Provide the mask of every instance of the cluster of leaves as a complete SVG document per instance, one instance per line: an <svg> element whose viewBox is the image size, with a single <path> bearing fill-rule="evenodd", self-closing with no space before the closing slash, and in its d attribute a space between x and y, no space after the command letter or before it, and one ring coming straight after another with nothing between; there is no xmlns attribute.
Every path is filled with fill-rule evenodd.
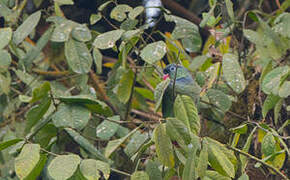
<svg viewBox="0 0 290 180"><path fill-rule="evenodd" d="M102 177L108 179L113 172L136 179L170 179L175 176L185 179L248 179L247 170L249 159L255 161L255 168L266 167L269 173L288 179L280 170L289 152L286 138L283 134L290 120L280 123L284 118L281 112L288 94L290 68L287 61L289 54L290 37L289 32L290 13L284 12L290 5L286 0L273 16L257 10L247 11L242 23L236 19L232 1L226 0L221 2L213 0L209 1L210 10L203 14L203 18L199 26L210 30L211 34L203 44L199 31L199 27L187 20L171 14L167 9L161 8L165 23L175 23L173 31L165 34L155 29L148 33L148 26L142 18L145 10L142 6L133 7L113 1L107 1L98 7L98 12L90 16L90 24L92 28L103 20L114 28L102 33L66 18L60 6L74 4L73 0L53 0L53 12L36 11L28 16L23 10L27 2L0 0L0 15L5 21L5 27L0 29L0 137L1 141L0 176L9 179L35 179L39 177L46 179L98 179ZM161 60L166 58L169 63L180 63L194 73L196 81L205 89L200 95L201 102L197 108L190 96L178 95L173 105L174 116L163 120L160 114L160 108L164 92L170 81L161 81L162 68L166 64ZM242 102L242 97L249 89L252 76L250 69L256 69L260 75L258 85L259 93L263 93L267 96L262 105L262 111L259 121L253 121L232 111L241 112L233 106ZM240 42L250 41L254 46L240 48L235 42L239 42L235 35L235 29L242 30L243 37ZM227 134L224 123L238 119L239 126L230 128L231 138L224 138ZM218 27L222 16L216 12L222 7L226 7L228 18L223 19L226 25L222 28ZM249 152L252 143L261 144L260 156ZM255 30L245 28L247 17L257 25ZM42 25L45 32L38 35L36 29ZM118 58L106 58L107 53L116 54ZM42 1L35 1L35 7L40 6ZM269 118L275 117L273 121L266 123ZM104 15L109 10L110 19ZM188 53L200 55L192 57ZM269 113L274 108L274 116Z"/></svg>

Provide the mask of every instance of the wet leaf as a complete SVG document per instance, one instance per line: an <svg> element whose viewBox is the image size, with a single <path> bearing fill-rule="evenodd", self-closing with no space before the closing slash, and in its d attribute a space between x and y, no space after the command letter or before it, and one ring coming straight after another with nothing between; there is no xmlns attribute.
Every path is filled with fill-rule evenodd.
<svg viewBox="0 0 290 180"><path fill-rule="evenodd" d="M156 87L154 92L155 108L154 107L155 112L158 110L161 104L162 100L162 98L171 98L169 97L163 97L165 91L170 83L170 79L168 78L165 80L160 82Z"/></svg>
<svg viewBox="0 0 290 180"><path fill-rule="evenodd" d="M69 40L70 34L74 27L76 27L77 23L74 22L69 20L64 19L59 17L60 18L52 19L50 20L56 23L56 26L51 37L51 41L58 42L64 42L68 40Z"/></svg>
<svg viewBox="0 0 290 180"><path fill-rule="evenodd" d="M114 7L110 14L110 16L111 18L116 20L120 22L126 19L127 16L126 13L131 11L132 9L133 11L133 8L125 4L119 4L121 5L116 5L118 6Z"/></svg>
<svg viewBox="0 0 290 180"><path fill-rule="evenodd" d="M117 131L119 127L119 124L106 120L105 120L100 124L98 125L96 129L96 133L97 137L98 137L103 140L109 140ZM108 119L116 119L115 117L111 117ZM117 120L120 120L119 116L118 117L117 115Z"/></svg>
<svg viewBox="0 0 290 180"><path fill-rule="evenodd" d="M76 73L82 74L87 73L88 73L91 67L92 63L92 58L90 53L86 45L82 42L77 41L72 39L69 39L65 44L65 55L68 63L71 69Z"/></svg>
<svg viewBox="0 0 290 180"><path fill-rule="evenodd" d="M227 95L222 92L222 91L215 89L209 89L207 93L207 95L210 101L210 103L218 107L218 110L220 110L224 112L228 111L230 108L232 103L231 102Z"/></svg>
<svg viewBox="0 0 290 180"><path fill-rule="evenodd" d="M57 180L61 180L70 178L75 172L77 170L79 163L80 165L81 158L77 155L72 154L70 155L60 155L54 158L49 164L47 168L49 176L54 179Z"/></svg>
<svg viewBox="0 0 290 180"><path fill-rule="evenodd" d="M120 39L122 35L124 32L124 30L115 30L111 31L98 35L94 41L93 45L97 48L102 49L106 49L111 48L115 46L115 42L119 39Z"/></svg>
<svg viewBox="0 0 290 180"><path fill-rule="evenodd" d="M72 33L72 37L78 41L82 42L86 42L91 40L92 36L90 31L86 25L82 24L83 25L79 25L73 28Z"/></svg>
<svg viewBox="0 0 290 180"><path fill-rule="evenodd" d="M16 158L15 159L15 171L17 175L20 179L23 179L27 177L33 170L37 164L40 158L40 145L36 144L25 144L22 149L18 157Z"/></svg>
<svg viewBox="0 0 290 180"><path fill-rule="evenodd" d="M157 61L162 59L165 54L167 50L166 48L166 44L162 41L156 41L158 42L151 43L146 46L146 47L141 50L141 54L140 55L142 59L146 62L150 64L153 64L157 62Z"/></svg>
<svg viewBox="0 0 290 180"><path fill-rule="evenodd" d="M278 96L276 96L272 94L268 95L264 103L262 108L262 112L263 118L265 118L269 110L273 109L277 103L281 98Z"/></svg>
<svg viewBox="0 0 290 180"><path fill-rule="evenodd" d="M90 153L95 157L105 162L108 162L108 160L98 149L86 139L77 132L74 130L70 128L65 128L65 130L74 140L75 141L85 150Z"/></svg>
<svg viewBox="0 0 290 180"><path fill-rule="evenodd" d="M108 179L110 175L110 166L109 164L98 160L90 159L84 159L86 160L82 160L80 166L80 170L81 172L84 176L86 178L89 180L98 180L101 176L99 171L101 171L106 179Z"/></svg>
<svg viewBox="0 0 290 180"><path fill-rule="evenodd" d="M147 173L143 171L137 171L133 173L130 179L131 180L149 180L149 177Z"/></svg>
<svg viewBox="0 0 290 180"><path fill-rule="evenodd" d="M9 26L8 28L1 28L0 31L0 49L1 49L8 45L11 40L12 36L12 30Z"/></svg>
<svg viewBox="0 0 290 180"><path fill-rule="evenodd" d="M54 115L53 114L52 120L55 126L58 127L71 127L80 130L84 128L88 122L90 118L90 111L86 108L78 105L66 104L60 104L58 107L58 109Z"/></svg>
<svg viewBox="0 0 290 180"><path fill-rule="evenodd" d="M168 167L174 167L174 160L173 149L172 144L170 139L167 135L165 126L163 124L159 124L154 130L153 139L155 143L157 156L160 162L164 165Z"/></svg>
<svg viewBox="0 0 290 180"><path fill-rule="evenodd" d="M124 151L128 157L132 157L138 150L146 141L148 139L148 135L144 133L140 133L138 130L137 132L133 134L126 147L124 150Z"/></svg>
<svg viewBox="0 0 290 180"><path fill-rule="evenodd" d="M198 114L197 109L194 102L193 101L189 96L182 95L178 95L175 101L174 106L174 111L175 117L183 122L186 126L189 129L195 134L199 134L200 128L200 120Z"/></svg>
<svg viewBox="0 0 290 180"><path fill-rule="evenodd" d="M238 62L238 58L237 56L233 54L227 53L228 54L224 54L222 64L223 70L223 74L228 84L235 92L239 94L240 93L244 90L246 86L246 82L242 71L240 66Z"/></svg>
<svg viewBox="0 0 290 180"><path fill-rule="evenodd" d="M13 35L13 41L17 46L20 43L34 30L38 23L40 19L41 15L41 11L37 11L29 16L16 30Z"/></svg>
<svg viewBox="0 0 290 180"><path fill-rule="evenodd" d="M274 69L267 74L262 82L262 86L261 84L262 90L267 94L269 94L273 93L274 95L278 95L280 85L281 81L282 78L290 72L290 68L287 66L283 66Z"/></svg>

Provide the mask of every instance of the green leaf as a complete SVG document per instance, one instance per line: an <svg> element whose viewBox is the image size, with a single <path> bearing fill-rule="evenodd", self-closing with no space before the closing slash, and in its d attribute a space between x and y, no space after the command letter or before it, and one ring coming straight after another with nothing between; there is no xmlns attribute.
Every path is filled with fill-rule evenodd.
<svg viewBox="0 0 290 180"><path fill-rule="evenodd" d="M182 175L182 179L185 180L189 180L196 179L196 155L197 147L192 147L194 148L189 150L191 151L189 151L187 159L185 164L184 167Z"/></svg>
<svg viewBox="0 0 290 180"><path fill-rule="evenodd" d="M17 175L20 179L23 179L27 177L32 171L36 166L38 162L40 159L40 145L38 144L25 144L22 149L18 157L15 158L15 171Z"/></svg>
<svg viewBox="0 0 290 180"><path fill-rule="evenodd" d="M243 173L242 176L239 177L238 180L249 180L249 178L247 174L245 173Z"/></svg>
<svg viewBox="0 0 290 180"><path fill-rule="evenodd" d="M175 117L183 122L187 127L189 129L195 134L199 134L200 128L200 121L197 110L195 104L192 99L188 96L182 95L178 95L175 101L174 105L174 109Z"/></svg>
<svg viewBox="0 0 290 180"><path fill-rule="evenodd" d="M290 86L290 81L285 81L282 85L279 90L279 96L285 98L287 98L290 94L290 90L289 92Z"/></svg>
<svg viewBox="0 0 290 180"><path fill-rule="evenodd" d="M47 155L45 154L40 154L40 158L38 162L35 167L25 179L26 180L37 179L45 166L47 161Z"/></svg>
<svg viewBox="0 0 290 180"><path fill-rule="evenodd" d="M278 33L283 36L286 37L290 38L290 32L288 30L290 27L290 13L288 12L284 12L286 13L283 13L277 17L276 17L274 21L274 25L273 30L277 33Z"/></svg>
<svg viewBox="0 0 290 180"><path fill-rule="evenodd" d="M90 31L86 25L82 24L83 25L79 25L73 28L72 33L72 37L78 41L82 42L86 42L91 40L92 36Z"/></svg>
<svg viewBox="0 0 290 180"><path fill-rule="evenodd" d="M202 178L206 175L206 171L208 166L208 143L206 139L205 138L202 142L202 148L199 156L197 168L198 175L201 179Z"/></svg>
<svg viewBox="0 0 290 180"><path fill-rule="evenodd" d="M190 65L189 64L189 69L190 71L194 71L201 67L206 61L208 58L208 57L204 55L199 55L201 56L196 56L192 61Z"/></svg>
<svg viewBox="0 0 290 180"><path fill-rule="evenodd" d="M65 128L65 130L80 146L93 155L97 158L103 161L108 162L108 159L105 157L104 156L99 150L95 148L93 144L92 144L86 139L77 132L70 128Z"/></svg>
<svg viewBox="0 0 290 180"><path fill-rule="evenodd" d="M232 177L232 179L235 175L235 170L234 165L230 160L221 144L212 139L208 138L205 138L208 140L209 144L209 151L208 156L211 167L221 174L227 176Z"/></svg>
<svg viewBox="0 0 290 180"><path fill-rule="evenodd" d="M29 16L16 30L13 35L13 41L17 46L20 43L34 30L38 23L40 19L41 15L41 11L37 11Z"/></svg>
<svg viewBox="0 0 290 180"><path fill-rule="evenodd" d="M151 43L146 46L146 47L141 50L141 54L140 55L143 60L149 64L153 64L157 62L159 60L161 60L166 53L167 49L166 48L166 44L162 41L156 41L158 42Z"/></svg>
<svg viewBox="0 0 290 180"><path fill-rule="evenodd" d="M146 141L148 139L148 135L144 133L140 133L139 131L136 131L132 136L129 142L126 146L126 149L125 147L124 151L128 157L132 157Z"/></svg>
<svg viewBox="0 0 290 180"><path fill-rule="evenodd" d="M58 107L58 109L54 115L53 114L52 120L55 126L58 127L71 127L80 130L84 128L88 122L90 118L91 114L89 110L86 108L82 106L69 104L60 104Z"/></svg>
<svg viewBox="0 0 290 180"><path fill-rule="evenodd" d="M98 35L94 41L93 45L97 48L101 49L105 49L112 48L115 46L115 42L119 39L120 39L122 35L124 32L124 30L115 30L111 31Z"/></svg>
<svg viewBox="0 0 290 180"><path fill-rule="evenodd" d="M288 74L289 74L290 70L290 68L287 66L283 66L274 69L267 74L262 82L262 89L266 94L270 94L273 93L274 95L278 95L280 85L281 81L281 79Z"/></svg>
<svg viewBox="0 0 290 180"><path fill-rule="evenodd" d="M47 97L48 98L44 98L40 104L35 106L34 106L30 109L29 110L26 115L26 122L25 131L26 133L30 131L30 130L45 114L50 106L51 102L51 99Z"/></svg>
<svg viewBox="0 0 290 180"><path fill-rule="evenodd" d="M170 79L168 78L165 80L160 82L156 87L154 93L154 99L156 103L155 102L155 106L154 111L156 112L159 108L161 104L164 93L170 83ZM171 98L169 97L163 97L166 98Z"/></svg>
<svg viewBox="0 0 290 180"><path fill-rule="evenodd" d="M134 72L130 69L125 73L124 73L120 80L117 91L117 93L119 100L123 103L127 103L130 98L132 92L132 88L134 81Z"/></svg>
<svg viewBox="0 0 290 180"><path fill-rule="evenodd" d="M105 152L105 157L109 157L114 151L116 151L117 148L123 143L132 135L142 126L140 126L136 128L129 133L125 136L119 139L114 140L110 141L109 142L106 147Z"/></svg>
<svg viewBox="0 0 290 180"><path fill-rule="evenodd" d="M6 71L7 71L9 66L10 66L11 62L12 61L11 56L8 52L7 50L1 50L0 48L0 55L1 59L0 64L0 72L5 70Z"/></svg>
<svg viewBox="0 0 290 180"><path fill-rule="evenodd" d="M278 102L281 98L278 96L276 96L272 94L268 95L264 103L262 108L262 112L263 118L265 118L269 110L273 109Z"/></svg>
<svg viewBox="0 0 290 180"><path fill-rule="evenodd" d="M216 89L210 89L207 91L207 95L209 99L210 103L219 108L217 109L220 110L224 112L228 111L231 107L232 103L228 96L221 91Z"/></svg>
<svg viewBox="0 0 290 180"><path fill-rule="evenodd" d="M225 0L227 11L230 18L233 23L235 21L235 17L233 9L233 4L231 0Z"/></svg>
<svg viewBox="0 0 290 180"><path fill-rule="evenodd" d="M138 6L136 7L132 10L129 12L128 16L130 19L134 19L138 16L144 11L144 7L142 6Z"/></svg>
<svg viewBox="0 0 290 180"><path fill-rule="evenodd" d="M262 141L261 148L261 152L263 153L264 157L266 157L272 155L275 151L275 146L276 142L273 135L271 134L273 133L268 132L264 137Z"/></svg>
<svg viewBox="0 0 290 180"><path fill-rule="evenodd" d="M149 180L149 177L147 173L143 171L135 171L132 175L130 179L131 180Z"/></svg>
<svg viewBox="0 0 290 180"><path fill-rule="evenodd" d="M133 8L125 4L119 4L121 5L116 5L118 6L114 7L110 14L110 16L111 18L116 20L120 22L126 19L127 16L126 13L131 11L132 9L133 11Z"/></svg>
<svg viewBox="0 0 290 180"><path fill-rule="evenodd" d="M99 14L91 14L90 19L90 24L93 25L99 21L99 19L100 21L102 17L101 13L97 13Z"/></svg>
<svg viewBox="0 0 290 180"><path fill-rule="evenodd" d="M166 22L167 21L173 22L176 24L174 29L172 33L172 38L178 40L176 39L181 39L182 41L182 43L185 49L186 50L190 52L198 52L200 49L202 44L202 40L200 35L199 32L198 26L185 19L172 15L165 15Z"/></svg>
<svg viewBox="0 0 290 180"><path fill-rule="evenodd" d="M101 176L99 171L101 171L106 179L108 179L110 175L110 166L109 164L98 160L90 159L84 159L86 160L82 160L80 166L80 170L84 177L88 179L89 180L98 180Z"/></svg>
<svg viewBox="0 0 290 180"><path fill-rule="evenodd" d="M153 135L153 139L155 143L157 156L160 162L164 165L170 167L174 167L174 160L173 149L171 141L169 137L167 136L166 131L164 124L159 124L154 130Z"/></svg>
<svg viewBox="0 0 290 180"><path fill-rule="evenodd" d="M207 170L206 173L206 175L204 179L207 180L231 180L231 178L224 176L215 171L209 170Z"/></svg>
<svg viewBox="0 0 290 180"><path fill-rule="evenodd" d="M1 38L0 45L0 49L1 49L8 45L11 40L12 36L12 30L9 26L8 28L1 28L0 31L0 40Z"/></svg>
<svg viewBox="0 0 290 180"><path fill-rule="evenodd" d="M231 130L229 131L232 131L234 133L243 134L247 133L248 128L247 124L243 124L237 127L229 129Z"/></svg>
<svg viewBox="0 0 290 180"><path fill-rule="evenodd" d="M55 23L56 23L56 27L55 27L51 37L51 41L58 42L64 42L68 40L70 36L72 29L78 24L74 22L61 17L50 17L52 18L47 20L47 21L51 21Z"/></svg>
<svg viewBox="0 0 290 180"><path fill-rule="evenodd" d="M238 62L238 58L236 55L229 53L225 54L224 53L222 64L223 70L223 74L228 84L235 92L239 94L240 93L244 90L246 86L246 82L242 71L240 66Z"/></svg>
<svg viewBox="0 0 290 180"><path fill-rule="evenodd" d="M54 158L49 164L47 168L49 176L55 180L61 180L70 178L75 172L77 170L79 163L80 165L81 158L77 155L72 154L70 155L60 155Z"/></svg>
<svg viewBox="0 0 290 180"><path fill-rule="evenodd" d="M114 1L110 0L108 1L107 1L102 4L98 7L98 11L102 11L107 5L113 2Z"/></svg>
<svg viewBox="0 0 290 180"><path fill-rule="evenodd" d="M146 165L146 172L149 176L149 179L152 180L150 179L154 180L152 179L161 180L162 178L162 174L160 170L159 171L159 166L160 164L155 161L153 161L149 159Z"/></svg>
<svg viewBox="0 0 290 180"><path fill-rule="evenodd" d="M47 81L45 82L37 87L38 88L33 89L32 96L32 100L31 98L30 103L33 103L47 97L48 95L48 93L51 89L50 83Z"/></svg>
<svg viewBox="0 0 290 180"><path fill-rule="evenodd" d="M99 49L95 48L93 48L93 57L96 68L97 73L100 74L102 73L102 61L103 57Z"/></svg>
<svg viewBox="0 0 290 180"><path fill-rule="evenodd" d="M54 2L57 2L60 6L63 5L73 5L74 4L73 0L54 0Z"/></svg>
<svg viewBox="0 0 290 180"><path fill-rule="evenodd" d="M57 136L58 129L52 124L48 124L46 125L39 130L39 131L34 137L35 142L39 143L41 146L42 147L46 147L50 142L52 138Z"/></svg>
<svg viewBox="0 0 290 180"><path fill-rule="evenodd" d="M170 136L171 140L173 140L177 141L179 145L188 145L191 141L191 134L190 130L181 120L174 118L167 118L166 127L166 133Z"/></svg>
<svg viewBox="0 0 290 180"><path fill-rule="evenodd" d="M0 151L1 151L13 145L14 145L19 142L23 140L18 138L17 139L7 140L9 141L4 141L0 143Z"/></svg>
<svg viewBox="0 0 290 180"><path fill-rule="evenodd" d="M103 140L109 140L117 131L119 127L119 124L106 120L105 120L100 124L98 125L96 129L96 133L97 137L98 137ZM118 120L120 120L119 116L117 116L118 118ZM116 118L112 117L110 118L114 118L114 119Z"/></svg>
<svg viewBox="0 0 290 180"><path fill-rule="evenodd" d="M65 44L65 55L68 63L71 69L76 73L82 74L87 73L88 73L91 67L92 63L92 58L88 49L86 45L82 42L77 41L70 38Z"/></svg>

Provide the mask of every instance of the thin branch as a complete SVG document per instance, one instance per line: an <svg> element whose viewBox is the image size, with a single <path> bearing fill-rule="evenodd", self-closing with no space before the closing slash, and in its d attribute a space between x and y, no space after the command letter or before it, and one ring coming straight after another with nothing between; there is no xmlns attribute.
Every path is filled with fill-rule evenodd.
<svg viewBox="0 0 290 180"><path fill-rule="evenodd" d="M280 170L271 165L258 158L247 153L237 148L233 147L229 145L225 146L229 149L234 151L247 157L260 163L270 169L277 173L281 178L282 176L282 180L283 179L289 180L283 173L279 171Z"/></svg>
<svg viewBox="0 0 290 180"><path fill-rule="evenodd" d="M149 119L153 120L158 121L164 120L162 117L156 114L152 113L148 113L144 112L134 109L132 109L131 112L135 114L143 117Z"/></svg>
<svg viewBox="0 0 290 180"><path fill-rule="evenodd" d="M131 174L127 173L128 172L121 171L117 169L113 168L110 168L111 170L112 171L126 176L131 177Z"/></svg>

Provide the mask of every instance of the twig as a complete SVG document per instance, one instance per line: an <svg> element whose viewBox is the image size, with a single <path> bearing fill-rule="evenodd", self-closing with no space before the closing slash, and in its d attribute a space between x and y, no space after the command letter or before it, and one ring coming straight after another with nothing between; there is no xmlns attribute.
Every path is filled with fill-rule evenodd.
<svg viewBox="0 0 290 180"><path fill-rule="evenodd" d="M110 168L111 170L112 171L126 176L131 177L131 174L127 173L128 172L121 171L117 169L113 168Z"/></svg>
<svg viewBox="0 0 290 180"><path fill-rule="evenodd" d="M37 69L32 69L33 72L37 74L42 75L54 77L64 76L69 74L69 71L44 71Z"/></svg>
<svg viewBox="0 0 290 180"><path fill-rule="evenodd" d="M225 146L229 149L234 151L245 156L262 164L275 172L281 177L284 179L289 180L285 175L276 168L273 166L254 156L251 155L237 148L233 147L229 145Z"/></svg>
<svg viewBox="0 0 290 180"><path fill-rule="evenodd" d="M131 109L131 112L146 118L149 119L156 120L154 121L159 121L164 120L163 118L156 114L143 112L135 109Z"/></svg>

